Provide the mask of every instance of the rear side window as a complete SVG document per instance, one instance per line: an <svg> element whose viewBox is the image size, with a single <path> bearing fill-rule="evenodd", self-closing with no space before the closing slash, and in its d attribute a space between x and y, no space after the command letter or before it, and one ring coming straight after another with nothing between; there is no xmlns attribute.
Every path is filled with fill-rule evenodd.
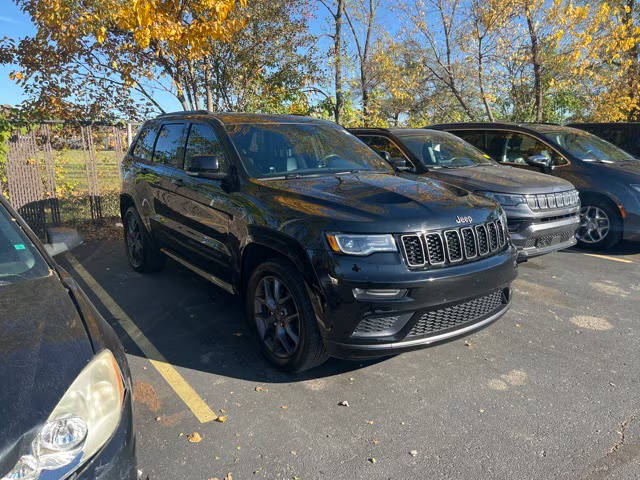
<svg viewBox="0 0 640 480"><path fill-rule="evenodd" d="M153 148L155 140L155 127L152 125L146 125L143 129L138 138L134 148L133 155L136 160L149 162L152 160Z"/></svg>
<svg viewBox="0 0 640 480"><path fill-rule="evenodd" d="M189 132L186 149L185 158L185 165L189 165L192 157L200 155L213 155L218 157L219 166L220 172L228 171L228 164L226 160L222 146L215 131L210 125L204 124L192 124Z"/></svg>
<svg viewBox="0 0 640 480"><path fill-rule="evenodd" d="M186 125L182 123L174 123L172 124L163 124L159 132L157 140L155 145L155 149L153 157L154 162L168 165L180 169L183 167Z"/></svg>

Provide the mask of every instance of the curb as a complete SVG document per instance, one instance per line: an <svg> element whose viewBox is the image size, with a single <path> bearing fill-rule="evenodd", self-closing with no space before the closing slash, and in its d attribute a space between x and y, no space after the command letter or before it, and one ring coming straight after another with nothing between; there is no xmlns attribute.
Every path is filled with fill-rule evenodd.
<svg viewBox="0 0 640 480"><path fill-rule="evenodd" d="M53 227L47 229L49 243L44 245L46 251L52 257L60 254L72 249L83 243L83 239L76 229L63 227Z"/></svg>

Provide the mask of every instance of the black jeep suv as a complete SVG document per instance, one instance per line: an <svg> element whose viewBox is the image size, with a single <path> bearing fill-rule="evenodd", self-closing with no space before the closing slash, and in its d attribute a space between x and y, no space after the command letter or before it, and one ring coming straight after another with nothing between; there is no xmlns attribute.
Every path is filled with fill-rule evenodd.
<svg viewBox="0 0 640 480"><path fill-rule="evenodd" d="M541 173L514 169L499 164L468 143L449 133L425 129L373 128L361 128L349 130L384 157L388 157L393 165L399 170L444 181L491 198L499 202L507 215L508 227L512 241L518 249L520 261L569 247L576 244L575 234L579 224L579 202L578 193L570 183L565 180L548 176Z"/></svg>
<svg viewBox="0 0 640 480"><path fill-rule="evenodd" d="M571 182L580 191L581 209L581 223L577 233L578 244L583 247L606 249L616 244L622 239L640 241L640 161L621 149L590 133L573 128L550 124L469 123L434 125L427 127L453 133L485 152L495 160L506 165L539 171L563 178Z"/></svg>
<svg viewBox="0 0 640 480"><path fill-rule="evenodd" d="M295 116L187 112L163 115L144 124L124 160L121 205L128 259L137 271L159 270L168 256L226 290L245 298L246 316L267 359L285 370L302 371L322 362L330 355L343 358L365 358L394 354L460 335L489 324L507 310L510 300L510 285L516 274L516 251L509 241L503 210L493 201L453 186L427 179L417 181L397 176L388 164L345 129L331 122Z"/></svg>

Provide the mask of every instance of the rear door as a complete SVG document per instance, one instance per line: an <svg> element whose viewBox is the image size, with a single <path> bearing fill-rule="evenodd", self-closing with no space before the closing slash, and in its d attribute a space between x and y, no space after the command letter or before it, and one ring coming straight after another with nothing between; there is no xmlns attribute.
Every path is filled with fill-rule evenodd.
<svg viewBox="0 0 640 480"><path fill-rule="evenodd" d="M183 168L172 180L175 187L169 208L174 212L179 230L173 250L185 260L214 276L214 282L228 290L232 290L232 266L237 245L233 245L233 237L229 234L230 224L238 210L234 205L230 194L225 188L225 180L218 180L189 175ZM221 144L219 134L211 124L203 121L190 123L185 150L184 164L188 166L191 157L198 155L217 155L219 159L220 172L230 173L229 156Z"/></svg>
<svg viewBox="0 0 640 480"><path fill-rule="evenodd" d="M156 190L159 180L157 173L153 168L153 154L157 131L157 124L153 122L149 122L143 126L141 131L138 136L132 154L132 173L134 178L132 180L134 200L140 215L147 227L150 228L152 219L155 215L154 209Z"/></svg>
<svg viewBox="0 0 640 480"><path fill-rule="evenodd" d="M173 202L172 196L175 196L176 184L181 175L184 158L185 146L188 123L179 121L173 121L160 124L154 150L151 169L155 178L154 210L155 214L152 218L151 227L157 241L164 246L173 246L176 241L176 230L179 230L179 220L178 216L171 206Z"/></svg>

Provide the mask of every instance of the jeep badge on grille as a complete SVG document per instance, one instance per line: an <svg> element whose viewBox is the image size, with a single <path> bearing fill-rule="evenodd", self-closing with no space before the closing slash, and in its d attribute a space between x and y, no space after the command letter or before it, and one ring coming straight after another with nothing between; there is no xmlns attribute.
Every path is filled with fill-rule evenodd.
<svg viewBox="0 0 640 480"><path fill-rule="evenodd" d="M472 223L472 217L470 216L466 216L460 217L462 216L457 216L456 219L456 223L461 224L465 224Z"/></svg>

